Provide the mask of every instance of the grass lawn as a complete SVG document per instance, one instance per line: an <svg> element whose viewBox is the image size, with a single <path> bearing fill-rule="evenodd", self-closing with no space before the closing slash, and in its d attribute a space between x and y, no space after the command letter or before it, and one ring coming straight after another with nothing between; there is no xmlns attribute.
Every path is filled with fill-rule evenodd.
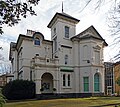
<svg viewBox="0 0 120 107"><path fill-rule="evenodd" d="M5 107L95 107L93 106L97 107L101 107L99 106L103 107L108 104L115 104L119 103L120 105L120 97L92 97L90 98L77 98L63 99L59 99L47 100L43 100L27 101L17 102L11 103L7 103L6 102ZM110 106L105 106L108 107L116 107L112 105L113 106L108 105Z"/></svg>

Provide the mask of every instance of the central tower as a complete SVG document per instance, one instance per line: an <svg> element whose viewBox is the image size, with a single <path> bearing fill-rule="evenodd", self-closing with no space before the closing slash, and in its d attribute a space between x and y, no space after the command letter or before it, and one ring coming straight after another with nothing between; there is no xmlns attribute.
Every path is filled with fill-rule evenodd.
<svg viewBox="0 0 120 107"><path fill-rule="evenodd" d="M76 25L79 21L79 20L63 12L61 13L56 13L50 22L47 27L50 28L51 28L51 39L53 42L53 57L57 56L58 58L59 56L59 51L61 47L61 45L65 45L68 46L72 45L72 43L70 39L72 37L76 34Z"/></svg>

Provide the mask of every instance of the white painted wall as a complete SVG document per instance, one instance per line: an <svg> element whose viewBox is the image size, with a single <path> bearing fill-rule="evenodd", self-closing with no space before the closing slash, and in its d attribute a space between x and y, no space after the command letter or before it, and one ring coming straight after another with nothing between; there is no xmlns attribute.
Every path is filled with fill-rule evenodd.
<svg viewBox="0 0 120 107"><path fill-rule="evenodd" d="M104 74L102 62L103 54L103 45L101 40L89 39L85 39L78 41L71 41L70 38L73 37L75 35L76 31L76 26L74 23L66 21L62 19L57 19L57 20L54 24L51 29L51 41L52 39L52 42L56 35L57 37L57 43L58 49L54 54L54 46L49 42L42 40L40 46L35 46L33 40L34 39L24 39L21 44L20 48L23 47L22 51L21 49L22 54L21 58L19 62L19 72L23 70L23 79L30 79L30 74L31 60L37 55L35 54L39 54L39 56L35 61L36 66L32 65L32 66L36 68L33 69L35 76L34 80L36 84L36 94L41 94L40 90L41 88L41 78L44 73L49 73L53 75L53 87L57 89L56 93L84 93L83 84L83 77L89 76L89 92L87 93L94 93L94 73L95 75L97 69L99 69L99 71L101 78L101 87L100 92L104 92ZM71 76L71 86L69 87L63 87L63 74L67 74L66 75L70 74ZM56 65L52 64L54 63L45 62L45 60L40 62L39 57L45 58L55 59L55 55L59 56L58 57L58 61ZM98 45L102 48L98 50L100 51L100 61L99 63L95 63L95 50ZM67 26L70 28L70 36L69 40L64 37L64 27ZM74 72L62 72L59 70L63 67L74 68ZM95 32L90 30L91 31L86 32L81 36L85 36L86 34L90 34L96 37L98 37ZM13 56L15 59L13 63L18 63L17 62L17 52L14 52ZM69 64L65 65L65 60L64 58L67 53L68 57L68 63ZM13 64L13 71L17 71L17 65ZM68 46L72 48L61 47L61 45ZM54 28L56 28L56 34L54 34ZM45 50L48 49L47 51ZM52 57L53 54L53 58Z"/></svg>

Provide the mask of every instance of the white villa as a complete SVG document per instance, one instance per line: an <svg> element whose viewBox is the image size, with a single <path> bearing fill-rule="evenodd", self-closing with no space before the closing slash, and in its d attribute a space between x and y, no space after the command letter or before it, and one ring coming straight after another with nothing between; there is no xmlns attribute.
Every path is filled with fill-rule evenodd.
<svg viewBox="0 0 120 107"><path fill-rule="evenodd" d="M51 29L51 40L45 40L43 34L39 32L28 30L26 35L20 34L16 43L11 42L10 47L10 54L9 58L12 64L12 71L14 75L14 79L32 80L35 82L36 86L36 97L38 98L42 98L43 96L53 94L57 96L55 97L81 97L99 95L103 95L104 93L104 65L103 60L104 62L103 53L103 48L108 45L105 41L93 26L91 26L82 32L76 35L76 25L79 21L79 20L63 12L61 13L56 13L50 22L47 27Z"/></svg>

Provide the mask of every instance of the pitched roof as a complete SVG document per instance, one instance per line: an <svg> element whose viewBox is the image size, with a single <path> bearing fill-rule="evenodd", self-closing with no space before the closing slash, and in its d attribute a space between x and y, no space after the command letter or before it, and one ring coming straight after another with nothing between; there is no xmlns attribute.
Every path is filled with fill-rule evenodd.
<svg viewBox="0 0 120 107"><path fill-rule="evenodd" d="M17 40L16 47L17 49L20 43L21 45L22 40L26 38L27 39L33 40L35 34L39 34L43 37L43 41L45 41L51 43L52 43L52 41L44 39L44 35L43 34L39 32L36 32L32 35L34 36L26 36L28 35L19 34L19 36Z"/></svg>
<svg viewBox="0 0 120 107"><path fill-rule="evenodd" d="M81 20L75 18L70 15L63 12L62 13L58 13L58 14L66 17L74 20L78 22Z"/></svg>
<svg viewBox="0 0 120 107"><path fill-rule="evenodd" d="M51 28L51 27L58 17L60 18L64 18L68 19L72 21L76 24L80 21L80 20L73 17L65 13L64 12L60 13L57 12L54 16L50 22L47 27L50 28Z"/></svg>
<svg viewBox="0 0 120 107"><path fill-rule="evenodd" d="M106 42L98 32L94 27L93 25L89 27L88 28L77 35L72 37L71 40L74 39L78 39L76 40L81 39L79 40L91 38L98 39L104 41L104 45L107 46L109 45L106 43ZM98 36L99 37L95 36L91 35L92 34L87 34L83 36L82 34L83 34L89 30L93 30Z"/></svg>

